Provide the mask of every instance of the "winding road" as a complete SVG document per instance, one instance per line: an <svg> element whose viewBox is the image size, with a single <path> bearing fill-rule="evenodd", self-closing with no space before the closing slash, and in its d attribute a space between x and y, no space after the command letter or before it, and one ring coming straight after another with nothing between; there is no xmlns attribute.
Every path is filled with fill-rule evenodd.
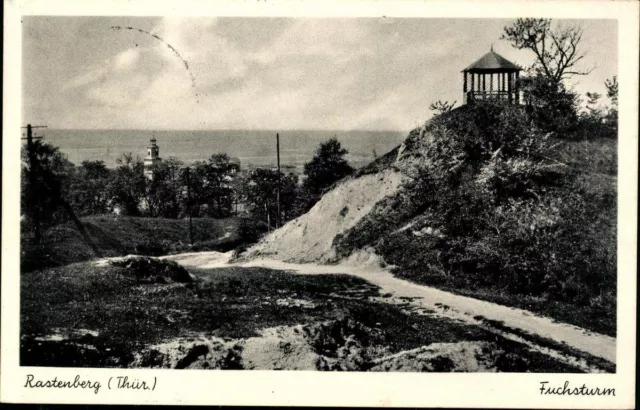
<svg viewBox="0 0 640 410"><path fill-rule="evenodd" d="M348 274L362 278L378 286L381 292L391 294L391 300L401 298L402 302L419 308L435 311L442 316L485 327L510 339L525 343L531 347L544 353L576 365L587 371L599 371L598 367L593 365L593 358L604 359L612 364L616 364L616 339L610 336L594 333L576 326L558 322L521 309L507 307L490 302L454 294L431 287L417 284L396 277L382 268L355 266L349 263L333 265L305 264L297 264L262 258L246 261L231 262L231 253L209 252L199 252L166 256L162 259L173 260L186 267L209 269L227 267L262 267L281 270L293 271L299 274Z"/></svg>

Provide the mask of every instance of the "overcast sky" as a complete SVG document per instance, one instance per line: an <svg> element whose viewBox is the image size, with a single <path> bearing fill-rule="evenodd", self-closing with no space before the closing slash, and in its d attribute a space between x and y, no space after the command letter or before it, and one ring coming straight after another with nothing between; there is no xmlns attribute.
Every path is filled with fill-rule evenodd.
<svg viewBox="0 0 640 410"><path fill-rule="evenodd" d="M507 42L499 40L503 28L511 20L421 19L197 18L37 17L24 17L23 25L23 122L48 124L52 128L206 129L331 129L408 130L430 118L429 103L439 100L462 101L462 70L489 50L492 44L495 51L517 64L528 65L533 59L529 52L515 50ZM605 93L603 82L617 73L617 24L611 20L572 21L584 28L583 50L588 52L582 68L596 67L590 75L579 79L575 90ZM129 26L155 34L174 48L147 34L130 30L115 30L112 26Z"/></svg>

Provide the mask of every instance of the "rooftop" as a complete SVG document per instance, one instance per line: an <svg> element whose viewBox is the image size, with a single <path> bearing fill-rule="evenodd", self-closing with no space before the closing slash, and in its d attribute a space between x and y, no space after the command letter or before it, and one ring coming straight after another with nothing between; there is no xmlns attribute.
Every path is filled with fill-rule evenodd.
<svg viewBox="0 0 640 410"><path fill-rule="evenodd" d="M522 68L496 53L492 50L484 55L475 62L463 70L464 71L476 72L499 71L520 71Z"/></svg>

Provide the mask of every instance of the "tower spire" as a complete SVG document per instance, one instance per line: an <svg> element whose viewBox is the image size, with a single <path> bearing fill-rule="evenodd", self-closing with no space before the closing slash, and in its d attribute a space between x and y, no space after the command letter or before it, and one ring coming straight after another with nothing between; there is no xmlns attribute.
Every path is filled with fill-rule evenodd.
<svg viewBox="0 0 640 410"><path fill-rule="evenodd" d="M490 51L493 52L493 44L491 44L491 46Z"/></svg>

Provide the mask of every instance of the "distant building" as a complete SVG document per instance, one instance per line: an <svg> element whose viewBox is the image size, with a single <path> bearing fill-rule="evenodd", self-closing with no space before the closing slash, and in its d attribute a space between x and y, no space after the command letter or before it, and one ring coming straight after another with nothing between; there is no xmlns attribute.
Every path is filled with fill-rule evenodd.
<svg viewBox="0 0 640 410"><path fill-rule="evenodd" d="M156 164L160 163L162 159L159 156L159 148L156 142L157 142L156 138L152 137L150 141L150 145L147 147L148 151L147 150L147 155L144 159L144 175L149 179L153 179L153 168Z"/></svg>
<svg viewBox="0 0 640 410"><path fill-rule="evenodd" d="M464 83L463 88L465 104L470 104L477 100L496 99L501 99L518 104L520 99L518 86L519 72L523 69L494 52L492 47L490 52L483 56L474 63L463 70Z"/></svg>
<svg viewBox="0 0 640 410"><path fill-rule="evenodd" d="M241 171L241 164L240 159L236 157L231 157L233 158L229 158L229 169L232 174L233 174L237 173Z"/></svg>

